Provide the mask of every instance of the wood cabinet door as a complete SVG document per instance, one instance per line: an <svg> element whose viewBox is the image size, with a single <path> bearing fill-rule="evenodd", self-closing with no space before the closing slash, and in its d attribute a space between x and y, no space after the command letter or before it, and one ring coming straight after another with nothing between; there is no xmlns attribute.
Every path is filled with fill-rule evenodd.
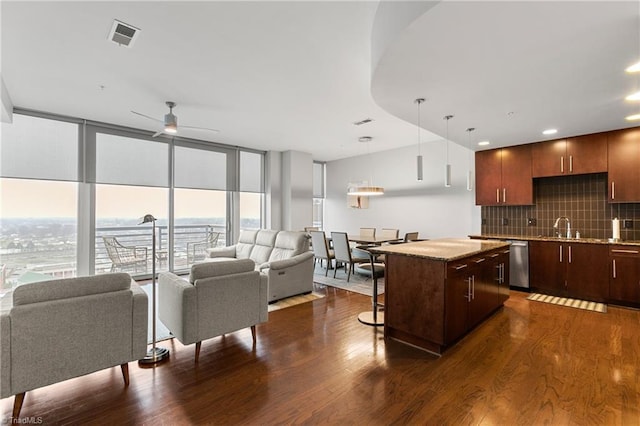
<svg viewBox="0 0 640 426"><path fill-rule="evenodd" d="M497 293L499 293L498 298L499 305L502 305L509 297L509 263L510 249L501 249L496 260L496 266L498 275L497 280L499 288Z"/></svg>
<svg viewBox="0 0 640 426"><path fill-rule="evenodd" d="M469 328L473 327L479 323L491 313L497 306L498 297L497 284L493 281L494 277L492 263L486 256L479 256L471 259L470 263L474 265L472 271L471 296L471 300L469 304Z"/></svg>
<svg viewBox="0 0 640 426"><path fill-rule="evenodd" d="M570 297L592 301L605 301L609 292L608 286L609 282L608 273L608 245L577 243L566 243L567 279L567 294Z"/></svg>
<svg viewBox="0 0 640 426"><path fill-rule="evenodd" d="M468 326L468 313L471 289L469 270L469 265L465 261L450 263L447 268L445 314L445 340L446 344L450 344L466 333Z"/></svg>
<svg viewBox="0 0 640 426"><path fill-rule="evenodd" d="M502 192L501 196L502 204L509 205L533 205L533 183L531 171L531 145L521 145L502 149Z"/></svg>
<svg viewBox="0 0 640 426"><path fill-rule="evenodd" d="M548 141L532 144L532 177L543 177L558 176L564 174L566 158L566 140L560 140Z"/></svg>
<svg viewBox="0 0 640 426"><path fill-rule="evenodd" d="M609 297L610 300L626 303L636 307L640 306L640 252L636 247L620 246L611 246L610 251Z"/></svg>
<svg viewBox="0 0 640 426"><path fill-rule="evenodd" d="M480 205L487 206L500 204L501 199L502 175L502 157L500 148L495 150L481 151L475 153L476 205Z"/></svg>
<svg viewBox="0 0 640 426"><path fill-rule="evenodd" d="M566 279L566 251L562 244L554 242L536 241L531 241L529 245L530 273L530 285L532 289L541 293L560 296L566 296L566 291L565 281Z"/></svg>
<svg viewBox="0 0 640 426"><path fill-rule="evenodd" d="M608 163L607 160L607 133L597 133L595 134L585 135L567 139L567 154L568 160L565 160L565 169L570 174L579 174L607 172Z"/></svg>
<svg viewBox="0 0 640 426"><path fill-rule="evenodd" d="M627 202L640 202L640 129L629 129L609 133L608 138L608 198L610 203Z"/></svg>

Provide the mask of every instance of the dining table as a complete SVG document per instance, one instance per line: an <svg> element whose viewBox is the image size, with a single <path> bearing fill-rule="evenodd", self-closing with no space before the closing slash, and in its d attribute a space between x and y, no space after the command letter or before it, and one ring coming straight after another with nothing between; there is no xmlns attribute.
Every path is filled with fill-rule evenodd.
<svg viewBox="0 0 640 426"><path fill-rule="evenodd" d="M366 235L348 235L349 241L359 244L370 245L381 245L385 243L401 241L403 240L401 238L393 237L374 237Z"/></svg>

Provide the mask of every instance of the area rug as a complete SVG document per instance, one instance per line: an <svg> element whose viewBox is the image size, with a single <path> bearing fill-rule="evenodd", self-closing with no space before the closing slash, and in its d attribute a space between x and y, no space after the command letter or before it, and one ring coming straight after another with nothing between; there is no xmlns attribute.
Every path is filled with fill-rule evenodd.
<svg viewBox="0 0 640 426"><path fill-rule="evenodd" d="M315 300L325 297L325 295L319 293L313 292L307 294L299 295L279 300L268 305L268 311L270 312L309 302Z"/></svg>
<svg viewBox="0 0 640 426"><path fill-rule="evenodd" d="M325 275L325 269L317 265L314 271L314 282L322 285L334 287L361 294L371 297L373 294L373 283L371 278L356 274L352 274L348 283L347 281L347 274L343 268L339 269L336 274L336 278L333 278L333 269L329 270L327 278ZM378 295L384 294L385 289L384 278L378 279Z"/></svg>
<svg viewBox="0 0 640 426"><path fill-rule="evenodd" d="M559 297L536 293L533 293L526 298L529 300L547 303L581 309L602 313L607 313L607 305L602 303L595 302L576 299Z"/></svg>

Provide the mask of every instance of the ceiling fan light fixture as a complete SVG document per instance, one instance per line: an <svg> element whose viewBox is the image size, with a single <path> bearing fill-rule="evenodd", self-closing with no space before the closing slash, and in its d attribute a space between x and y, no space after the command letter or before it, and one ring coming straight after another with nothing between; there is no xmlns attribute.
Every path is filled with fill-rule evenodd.
<svg viewBox="0 0 640 426"><path fill-rule="evenodd" d="M175 123L167 123L164 128L164 132L174 134L178 133L177 132L177 127Z"/></svg>

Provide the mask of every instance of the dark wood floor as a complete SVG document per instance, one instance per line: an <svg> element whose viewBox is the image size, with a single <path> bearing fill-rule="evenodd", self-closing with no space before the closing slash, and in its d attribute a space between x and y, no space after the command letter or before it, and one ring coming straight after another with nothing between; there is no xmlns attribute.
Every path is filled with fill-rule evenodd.
<svg viewBox="0 0 640 426"><path fill-rule="evenodd" d="M130 363L131 385L124 389L119 368L113 368L27 393L21 416L41 419L44 424L163 424L168 425L211 424L382 424L591 425L640 424L640 312L611 306L606 315L524 300L527 294L513 292L505 307L439 358L396 342L384 342L382 330L361 325L355 316L370 306L370 298L341 290L323 288L328 297L270 313L269 322L258 326L258 342L253 348L249 329L203 342L199 365L194 363L194 348L172 340L162 343L172 351L170 361L150 369L142 369L135 363ZM4 419L10 416L13 397L1 400Z"/></svg>

